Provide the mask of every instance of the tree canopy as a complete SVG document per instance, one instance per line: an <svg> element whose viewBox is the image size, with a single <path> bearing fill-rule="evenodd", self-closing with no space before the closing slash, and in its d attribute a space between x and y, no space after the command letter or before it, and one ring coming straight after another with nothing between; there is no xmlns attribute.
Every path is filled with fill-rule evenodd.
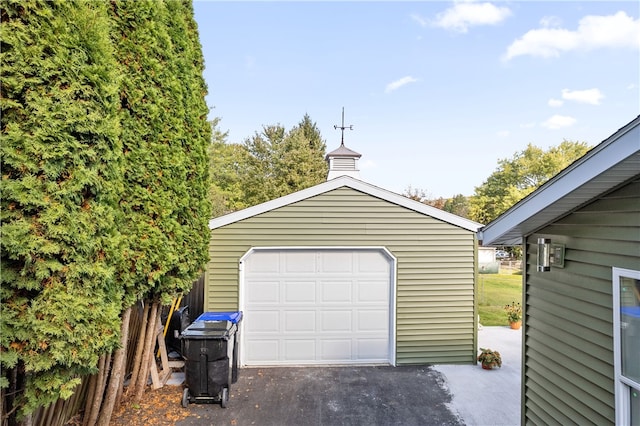
<svg viewBox="0 0 640 426"><path fill-rule="evenodd" d="M565 140L558 145L551 147L546 151L530 143L525 150L515 153L512 158L499 160L497 169L479 186L475 188L475 193L470 202L470 218L481 223L489 223L563 169L586 153L590 148L585 142L574 142Z"/></svg>
<svg viewBox="0 0 640 426"><path fill-rule="evenodd" d="M326 145L316 125L306 113L301 121L288 131L280 124L263 126L263 130L244 140L243 144L226 144L226 134L216 129L220 120L213 121L214 132L210 149L212 185L211 195L214 205L214 216L227 213L251 206L313 186L326 180L328 168L325 158Z"/></svg>

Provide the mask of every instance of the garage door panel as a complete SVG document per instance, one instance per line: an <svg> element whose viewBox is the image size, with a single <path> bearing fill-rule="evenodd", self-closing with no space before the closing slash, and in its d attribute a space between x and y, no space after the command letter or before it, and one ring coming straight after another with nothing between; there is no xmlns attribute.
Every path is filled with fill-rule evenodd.
<svg viewBox="0 0 640 426"><path fill-rule="evenodd" d="M277 333L281 330L280 321L280 311L263 311L253 310L251 313L251 317L247 317L243 327L248 334L257 333L265 333L269 332L273 333Z"/></svg>
<svg viewBox="0 0 640 426"><path fill-rule="evenodd" d="M247 365L319 364L386 363L391 362L391 342L390 313L392 260L379 250L301 249L258 249L247 255L243 278L243 302L241 307L244 312L242 339L243 362ZM277 273L274 268L266 264L278 264Z"/></svg>
<svg viewBox="0 0 640 426"><path fill-rule="evenodd" d="M280 353L279 349L280 343L280 339L274 339L270 340L248 340L246 345L247 361L249 363L269 363L271 360L280 358Z"/></svg>
<svg viewBox="0 0 640 426"><path fill-rule="evenodd" d="M377 281L368 280L364 281L358 281L357 286L357 300L360 302L376 302L386 306L388 304L389 296L389 288L388 281Z"/></svg>
<svg viewBox="0 0 640 426"><path fill-rule="evenodd" d="M247 303L252 304L263 304L270 305L274 303L278 303L280 299L280 281L252 281L247 284Z"/></svg>
<svg viewBox="0 0 640 426"><path fill-rule="evenodd" d="M352 339L327 339L321 341L321 350L320 359L324 361L347 361L352 360Z"/></svg>
<svg viewBox="0 0 640 426"><path fill-rule="evenodd" d="M306 252L303 251L299 252L284 252L284 270L288 273L315 273L317 268L316 264L317 262L316 252Z"/></svg>
<svg viewBox="0 0 640 426"><path fill-rule="evenodd" d="M279 272L280 268L280 258L279 253L275 252L264 252L259 255L255 259L251 259L251 262L247 265L249 273L275 273Z"/></svg>
<svg viewBox="0 0 640 426"><path fill-rule="evenodd" d="M297 339L293 340L284 340L284 359L288 361L301 362L316 360L316 341L312 339Z"/></svg>
<svg viewBox="0 0 640 426"><path fill-rule="evenodd" d="M321 301L324 303L334 303L338 302L345 303L352 303L353 297L353 286L352 281L320 281L321 290Z"/></svg>
<svg viewBox="0 0 640 426"><path fill-rule="evenodd" d="M340 253L336 252L325 252L321 254L321 266L320 271L326 273L338 273L353 272L354 269L353 254L349 252L344 252Z"/></svg>
<svg viewBox="0 0 640 426"><path fill-rule="evenodd" d="M325 333L346 332L350 332L352 329L352 310L346 311L322 311L320 312L322 328L319 332Z"/></svg>
<svg viewBox="0 0 640 426"><path fill-rule="evenodd" d="M378 310L361 310L357 312L356 332L366 332L385 333L388 329L388 315L386 312L382 312Z"/></svg>
<svg viewBox="0 0 640 426"><path fill-rule="evenodd" d="M381 252L377 251L372 251L370 252L360 252L357 254L358 258L357 266L358 264L357 272L361 273L390 272L390 269L388 260Z"/></svg>
<svg viewBox="0 0 640 426"><path fill-rule="evenodd" d="M285 332L304 332L315 333L316 329L316 313L313 311L284 311L283 315L285 320L284 327Z"/></svg>
<svg viewBox="0 0 640 426"><path fill-rule="evenodd" d="M357 339L357 347L358 357L363 359L378 360L382 361L387 359L388 353L388 341L385 339Z"/></svg>
<svg viewBox="0 0 640 426"><path fill-rule="evenodd" d="M315 303L316 299L316 282L314 281L287 280L284 284L285 293L285 297L284 299L285 303Z"/></svg>

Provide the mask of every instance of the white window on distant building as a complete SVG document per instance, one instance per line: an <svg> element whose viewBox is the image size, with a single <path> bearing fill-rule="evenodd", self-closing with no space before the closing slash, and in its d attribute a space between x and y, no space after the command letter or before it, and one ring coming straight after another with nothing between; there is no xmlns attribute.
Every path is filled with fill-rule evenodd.
<svg viewBox="0 0 640 426"><path fill-rule="evenodd" d="M640 271L617 268L613 268L613 309L614 331L614 360L615 382L616 419L616 425L640 425Z"/></svg>

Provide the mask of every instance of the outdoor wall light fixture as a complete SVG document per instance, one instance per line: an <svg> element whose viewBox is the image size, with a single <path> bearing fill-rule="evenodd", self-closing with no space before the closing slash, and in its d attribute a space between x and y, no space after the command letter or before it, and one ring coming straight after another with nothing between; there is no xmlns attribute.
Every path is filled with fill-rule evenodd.
<svg viewBox="0 0 640 426"><path fill-rule="evenodd" d="M551 271L551 240L544 238L538 238L537 245L538 245L537 264L537 271L540 272Z"/></svg>

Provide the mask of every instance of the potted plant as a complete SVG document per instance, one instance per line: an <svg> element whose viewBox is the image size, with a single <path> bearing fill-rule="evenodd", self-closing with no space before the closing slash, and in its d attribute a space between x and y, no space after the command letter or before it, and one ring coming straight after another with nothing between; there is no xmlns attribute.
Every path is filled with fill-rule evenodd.
<svg viewBox="0 0 640 426"><path fill-rule="evenodd" d="M501 367L502 362L500 354L498 351L494 351L490 349L480 348L481 352L476 359L481 363L482 368L490 370L494 367Z"/></svg>
<svg viewBox="0 0 640 426"><path fill-rule="evenodd" d="M511 329L517 330L521 327L522 319L522 308L520 303L512 302L511 304L505 305L504 309L505 309Z"/></svg>

